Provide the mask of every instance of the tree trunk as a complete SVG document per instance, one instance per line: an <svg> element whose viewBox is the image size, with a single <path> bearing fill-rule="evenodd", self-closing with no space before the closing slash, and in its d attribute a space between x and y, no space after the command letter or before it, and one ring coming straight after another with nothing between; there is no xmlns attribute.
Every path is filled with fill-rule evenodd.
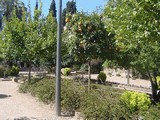
<svg viewBox="0 0 160 120"><path fill-rule="evenodd" d="M29 62L29 68L28 79L28 83L32 82L31 81L31 71L32 65L31 67L31 62Z"/></svg>
<svg viewBox="0 0 160 120"><path fill-rule="evenodd" d="M127 85L131 84L130 83L130 79L129 81L130 77L129 74L130 76L130 69L128 67L127 74Z"/></svg>
<svg viewBox="0 0 160 120"><path fill-rule="evenodd" d="M89 59L88 64L88 91L90 91L91 87L90 89L91 81L91 61Z"/></svg>
<svg viewBox="0 0 160 120"><path fill-rule="evenodd" d="M151 83L152 95L152 99L156 102L158 102L160 98L159 94L157 92L158 88L156 80L156 77L154 73L153 74L153 79L150 72L148 68L147 69L147 73L149 77Z"/></svg>

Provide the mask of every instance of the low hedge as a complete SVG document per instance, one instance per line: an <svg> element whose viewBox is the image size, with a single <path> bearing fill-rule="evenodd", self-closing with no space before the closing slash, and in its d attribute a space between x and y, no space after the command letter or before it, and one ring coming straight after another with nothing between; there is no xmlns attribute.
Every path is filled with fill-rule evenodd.
<svg viewBox="0 0 160 120"><path fill-rule="evenodd" d="M86 87L81 83L66 79L61 80L61 102L62 112L66 112L72 114L76 111L79 111L84 120L135 120L142 119L147 120L151 119L158 120L160 115L159 109L160 107L154 106L148 106L148 109L146 110L138 108L139 109L130 110L130 107L126 107L126 104L122 104L123 96L125 92L121 90L113 88L108 86L92 84L91 86L91 90L92 91L88 92ZM49 103L53 103L55 99L55 80L53 79L44 78L42 79L34 79L29 85L26 81L26 83L21 84L19 90L24 93L28 92L37 97L42 101L49 104Z"/></svg>

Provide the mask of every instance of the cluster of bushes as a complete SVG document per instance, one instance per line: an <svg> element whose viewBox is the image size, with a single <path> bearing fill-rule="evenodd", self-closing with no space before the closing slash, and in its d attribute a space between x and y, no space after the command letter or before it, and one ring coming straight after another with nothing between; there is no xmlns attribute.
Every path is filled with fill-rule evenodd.
<svg viewBox="0 0 160 120"><path fill-rule="evenodd" d="M107 86L91 84L91 90L92 91L88 92L88 89L79 82L75 82L71 80L64 79L62 82L61 89L62 87L61 96L61 101L62 111L64 112L75 113L73 112L78 111L80 112L83 119L92 120L134 120L138 119L149 120L154 119L152 120L157 120L159 119L160 111L158 106L152 105L151 104L149 96L145 94L134 92L127 92ZM30 84L26 83L21 84L20 88L18 89L22 92L29 92L34 96L38 97L39 99L40 100L46 103L53 103L55 99L55 80L51 79L44 78L42 79L34 79Z"/></svg>
<svg viewBox="0 0 160 120"><path fill-rule="evenodd" d="M17 76L19 73L19 67L15 66L13 66L10 68L4 65L0 65L0 77L14 76Z"/></svg>

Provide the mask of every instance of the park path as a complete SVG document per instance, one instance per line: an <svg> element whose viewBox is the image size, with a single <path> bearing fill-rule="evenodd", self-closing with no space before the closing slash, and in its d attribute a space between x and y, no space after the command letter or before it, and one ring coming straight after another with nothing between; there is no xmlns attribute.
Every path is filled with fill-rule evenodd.
<svg viewBox="0 0 160 120"><path fill-rule="evenodd" d="M18 92L18 89L19 83L18 83L11 81L0 81L0 120L77 120L73 117L57 117L53 114L55 113L54 110L53 106L51 107L50 105L46 105L40 102L30 95L28 94L23 94Z"/></svg>

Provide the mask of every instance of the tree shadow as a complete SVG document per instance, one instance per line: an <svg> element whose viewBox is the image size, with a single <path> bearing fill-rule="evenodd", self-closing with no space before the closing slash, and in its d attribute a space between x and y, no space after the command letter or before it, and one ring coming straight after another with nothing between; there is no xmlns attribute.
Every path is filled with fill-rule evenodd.
<svg viewBox="0 0 160 120"><path fill-rule="evenodd" d="M5 99L3 98L11 97L11 95L1 94L0 95L0 99Z"/></svg>
<svg viewBox="0 0 160 120"><path fill-rule="evenodd" d="M14 120L34 120L32 119L37 120L39 119L34 118L22 117L18 118L14 118Z"/></svg>

